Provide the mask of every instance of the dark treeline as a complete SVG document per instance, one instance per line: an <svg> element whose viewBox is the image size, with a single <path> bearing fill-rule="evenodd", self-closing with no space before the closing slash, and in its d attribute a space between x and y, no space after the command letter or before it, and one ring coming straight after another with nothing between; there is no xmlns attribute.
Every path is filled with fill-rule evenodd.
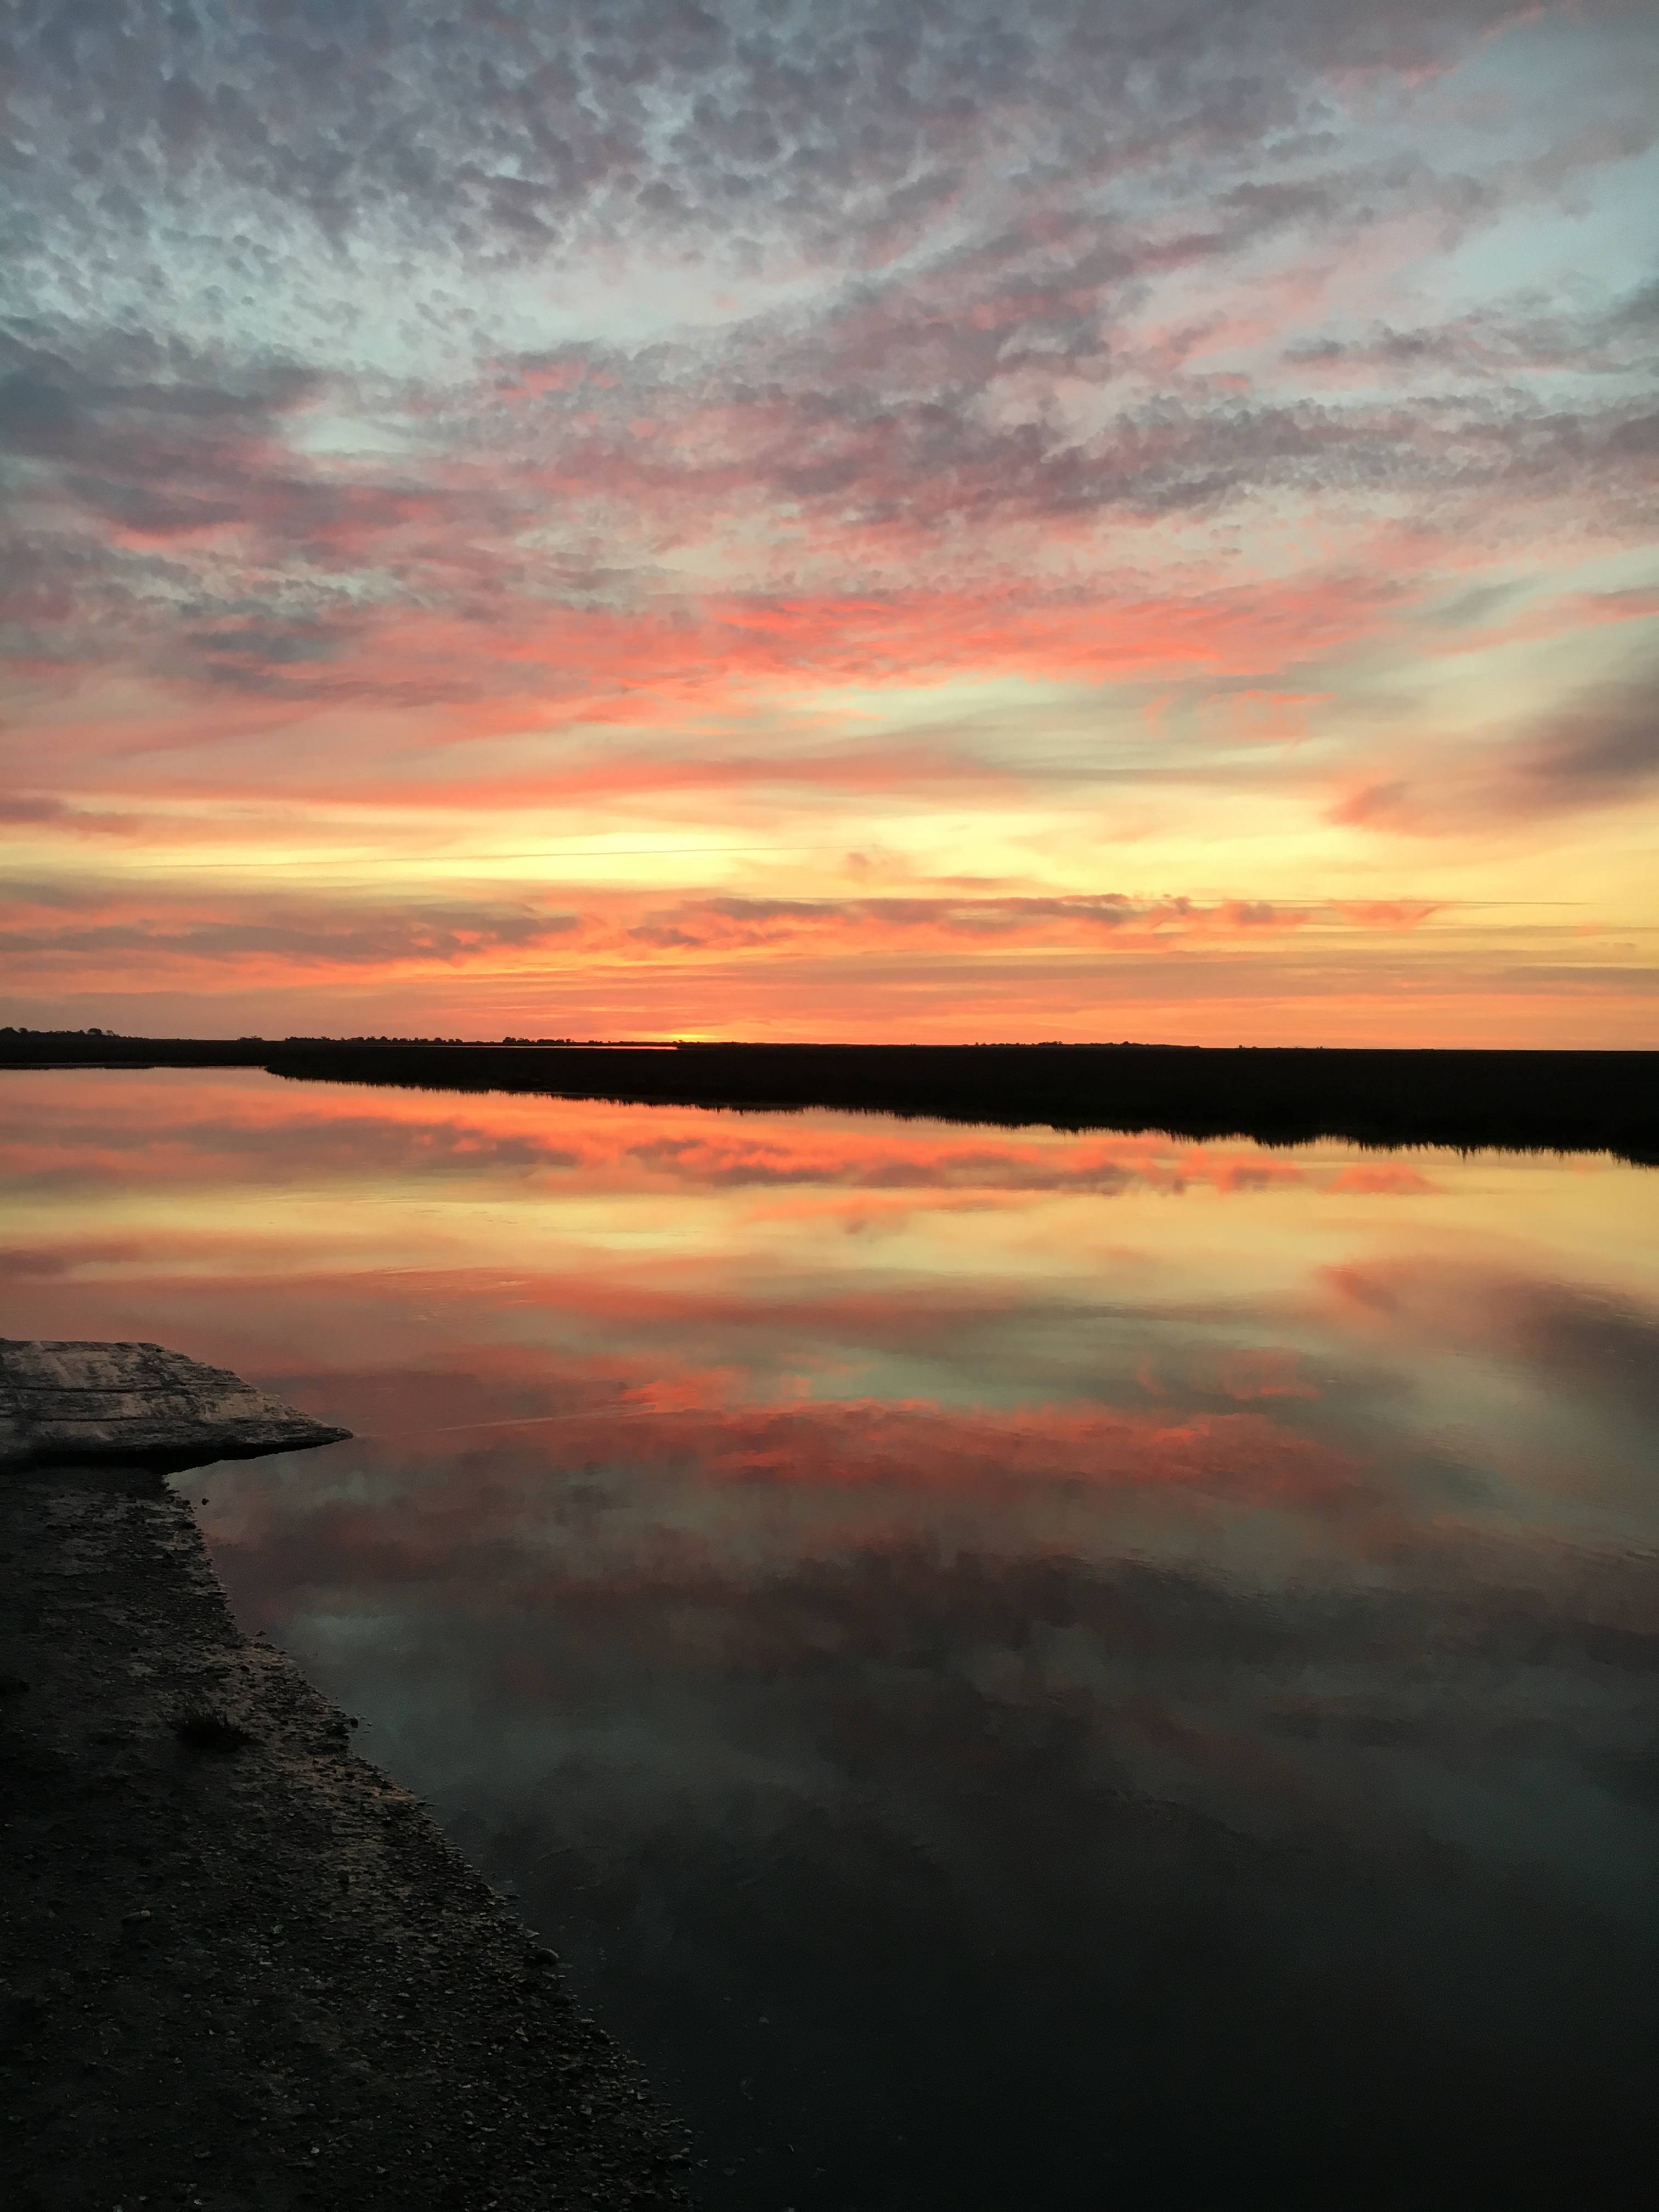
<svg viewBox="0 0 1659 2212"><path fill-rule="evenodd" d="M626 1102L788 1109L816 1106L986 1123L1162 1132L1190 1139L1243 1137L1277 1145L1332 1137L1368 1145L1609 1152L1634 1162L1659 1164L1659 1053L1237 1048L1128 1045L936 1045L694 1044L672 1047L548 1043L460 1044L404 1041L142 1040L81 1032L0 1031L0 1065L259 1066L289 1078L450 1090L495 1090Z"/></svg>
<svg viewBox="0 0 1659 2212"><path fill-rule="evenodd" d="M153 1039L129 1037L103 1030L53 1030L0 1027L0 1067L66 1066L264 1066L272 1047L262 1039Z"/></svg>
<svg viewBox="0 0 1659 2212"><path fill-rule="evenodd" d="M490 1088L635 1102L785 1109L819 1106L980 1122L1164 1132L1196 1139L1241 1136L1278 1145L1332 1136L1369 1145L1608 1151L1636 1162L1659 1163L1659 1054L1228 1048L1125 1045L908 1046L696 1044L666 1051L618 1048L470 1047L453 1051L394 1046L359 1053L301 1046L273 1051L266 1064L283 1075L456 1088Z"/></svg>

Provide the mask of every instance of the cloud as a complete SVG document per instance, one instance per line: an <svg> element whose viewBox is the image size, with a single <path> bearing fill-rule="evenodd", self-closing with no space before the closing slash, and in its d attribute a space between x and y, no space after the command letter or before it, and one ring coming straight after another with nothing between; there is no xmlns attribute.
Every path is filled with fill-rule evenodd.
<svg viewBox="0 0 1659 2212"><path fill-rule="evenodd" d="M1506 739L1443 758L1432 776L1415 774L1364 785L1333 806L1330 819L1345 824L1411 834L1478 831L1508 823L1553 818L1627 802L1646 794L1659 781L1659 700L1650 674L1639 680L1598 684Z"/></svg>
<svg viewBox="0 0 1659 2212"><path fill-rule="evenodd" d="M1015 896L794 900L730 896L695 900L647 917L627 933L632 941L667 951L763 947L804 939L898 938L921 933L944 939L994 940L1037 933L1048 941L1091 942L1119 932L1149 933L1171 928L1184 933L1296 928L1316 918L1336 918L1306 908L1279 908L1267 901L1231 901L1208 905L1179 897L1149 902L1109 894L1050 897Z"/></svg>
<svg viewBox="0 0 1659 2212"><path fill-rule="evenodd" d="M367 984L453 970L509 976L520 969L538 969L547 958L598 960L641 973L715 963L767 967L781 949L823 960L908 962L933 948L983 953L1067 948L1087 954L1266 940L1292 931L1367 938L1414 930L1436 910L1428 902L1386 902L1357 911L1343 904L1292 905L1262 900L1134 899L1119 893L1056 896L973 893L822 899L688 895L665 907L641 892L543 893L515 901L313 893L237 894L46 885L20 890L0 908L0 951L16 989L32 975L77 988L119 976L140 959L153 985L216 975L218 991L298 985L332 971L357 970Z"/></svg>
<svg viewBox="0 0 1659 2212"><path fill-rule="evenodd" d="M1376 324L1361 336L1300 340L1285 349L1285 362L1319 382L1378 380L1407 382L1439 370L1454 380L1490 382L1548 371L1567 371L1576 377L1632 378L1636 407L1615 434L1615 441L1639 435L1648 413L1642 387L1650 368L1658 287L1645 282L1607 303L1542 306L1536 295L1510 298L1433 323L1403 329Z"/></svg>
<svg viewBox="0 0 1659 2212"><path fill-rule="evenodd" d="M0 822L21 824L55 822L64 817L69 811L61 801L50 796L0 795Z"/></svg>
<svg viewBox="0 0 1659 2212"><path fill-rule="evenodd" d="M498 691L505 666L531 699L632 697L659 684L665 628L720 668L772 618L812 667L836 660L837 604L865 603L866 670L1006 666L1007 647L976 653L954 605L1014 604L1013 625L1103 631L1128 667L1139 620L1114 536L1169 520L1216 526L1239 504L1340 499L1352 519L1399 501L1495 517L1571 495L1620 529L1641 527L1628 472L1647 415L1630 394L1535 393L1480 373L1468 388L1333 402L1281 390L1254 364L1217 379L1202 367L1258 309L1266 255L1315 320L1332 241L1436 211L1473 222L1534 187L1510 167L1486 185L1418 158L1314 150L1355 67L1431 79L1507 19L1498 4L1391 12L1381 35L1294 0L1235 20L1053 3L1016 32L978 0L930 8L901 31L884 9L849 1L803 17L720 7L684 24L621 3L584 22L401 10L392 67L355 10L326 29L276 9L185 27L119 5L64 40L44 13L18 30L17 96L38 147L25 199L34 223L0 400L0 430L15 457L20 649L78 675L91 659L139 665L170 683L295 701L458 702ZM538 347L490 343L489 272L546 265L568 284L591 250L606 270L568 331ZM660 290L669 271L629 276L636 252L735 284L731 313L701 331L683 316L647 338L605 327L605 301ZM1642 292L1555 320L1534 367L1641 341ZM1273 668L1322 642L1266 605L1237 667ZM1219 548L1181 595L1194 658L1230 564ZM1455 355L1468 319L1376 343L1419 365ZM239 265L208 282L194 207L220 208ZM781 256L823 279L744 294L741 270ZM368 361L353 347L368 318L395 321L398 343ZM149 270L141 301L118 312L108 285L127 266ZM451 325L464 342L440 374L421 335ZM1296 356L1352 360L1361 340L1322 337ZM687 558L719 580L702 592L667 579ZM1065 543L1092 582L1042 573ZM1105 648L1058 669L1115 665Z"/></svg>
<svg viewBox="0 0 1659 2212"><path fill-rule="evenodd" d="M1659 1410L1659 1306L1585 1282L1552 1282L1475 1266L1425 1268L1413 1262L1344 1265L1328 1272L1332 1293L1377 1328L1417 1339L1477 1350L1522 1371L1650 1421Z"/></svg>
<svg viewBox="0 0 1659 2212"><path fill-rule="evenodd" d="M1508 775L1518 811L1553 812L1576 806L1613 804L1644 788L1659 776L1659 692L1650 683L1638 685L1609 685L1593 691L1564 712L1547 718L1518 749Z"/></svg>
<svg viewBox="0 0 1659 2212"><path fill-rule="evenodd" d="M575 914L422 900L417 907L376 910L366 902L270 898L206 903L174 899L158 906L127 894L100 902L85 894L70 902L82 909L76 919L63 919L61 897L26 920L19 910L27 902L14 898L9 915L0 916L0 951L10 963L88 969L138 956L152 965L213 966L230 974L246 963L304 970L339 966L392 969L408 964L447 965L538 949L559 942L581 926ZM107 909L100 919L88 911L100 903Z"/></svg>
<svg viewBox="0 0 1659 2212"><path fill-rule="evenodd" d="M33 829L45 829L76 836L89 835L131 838L143 836L149 826L143 817L107 809L92 809L73 806L50 793L0 793L0 823Z"/></svg>
<svg viewBox="0 0 1659 2212"><path fill-rule="evenodd" d="M1515 12L1495 0L1460 0L1433 13L1401 5L1362 25L1300 0L1229 19L1207 10L1175 23L1152 5L1128 5L1105 20L1084 0L1042 0L1015 26L987 0L917 8L901 24L876 0L780 13L735 0L706 9L616 0L576 21L553 9L499 15L417 0L401 11L392 60L371 8L343 6L325 21L268 3L217 17L174 19L126 0L69 29L47 7L24 9L14 31L21 116L38 145L27 245L49 255L70 219L95 220L100 246L163 257L167 212L205 205L241 222L216 241L185 234L172 246L173 267L194 257L229 288L270 272L272 245L366 258L420 247L440 265L465 252L486 271L567 262L581 249L648 240L741 271L787 244L796 253L896 252L927 216L994 169L1159 167L1249 149L1305 120L1321 77L1360 67L1419 77L1450 62Z"/></svg>

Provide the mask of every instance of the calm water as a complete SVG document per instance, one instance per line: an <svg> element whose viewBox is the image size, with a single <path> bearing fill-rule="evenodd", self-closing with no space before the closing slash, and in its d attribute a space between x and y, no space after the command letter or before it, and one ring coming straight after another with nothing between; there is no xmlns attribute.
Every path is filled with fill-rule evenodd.
<svg viewBox="0 0 1659 2212"><path fill-rule="evenodd" d="M413 1788L568 1959L587 2004L633 2046L701 2133L715 2212L1064 2212L1090 2207L1589 2203L1637 2154L1658 2048L1659 1174L1607 1163L1221 1145L288 1085L254 1073L71 1073L0 1076L4 1334L155 1339L242 1372L358 1435L330 1451L185 1477L246 1626L267 1630L366 1725L362 1748Z"/></svg>

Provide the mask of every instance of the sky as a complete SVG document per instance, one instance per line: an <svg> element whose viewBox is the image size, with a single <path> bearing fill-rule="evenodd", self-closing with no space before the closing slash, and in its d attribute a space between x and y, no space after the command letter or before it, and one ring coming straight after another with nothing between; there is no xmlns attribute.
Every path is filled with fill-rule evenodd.
<svg viewBox="0 0 1659 2212"><path fill-rule="evenodd" d="M0 1021L170 1034L1166 1039L1200 1042L1658 1046L1659 751L1655 361L1659 327L1659 22L1644 6L1340 0L15 0L0 42L0 185L14 214L0 278L0 467L6 489Z"/></svg>

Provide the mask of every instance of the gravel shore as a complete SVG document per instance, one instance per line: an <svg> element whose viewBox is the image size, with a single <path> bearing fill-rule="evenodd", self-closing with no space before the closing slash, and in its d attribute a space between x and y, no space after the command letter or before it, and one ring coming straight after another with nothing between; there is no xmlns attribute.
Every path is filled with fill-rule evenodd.
<svg viewBox="0 0 1659 2212"><path fill-rule="evenodd" d="M106 1468L6 1474L0 1486L0 1832L6 1881L0 1923L0 2040L8 2204L16 2212L130 2212L141 2204L241 2212L349 2206L356 2212L685 2206L690 2154L630 2063L570 1999L558 1963L456 1852L413 1799L350 1751L350 1725L278 1651L246 1641L235 1626L186 1502L155 1474Z"/></svg>

